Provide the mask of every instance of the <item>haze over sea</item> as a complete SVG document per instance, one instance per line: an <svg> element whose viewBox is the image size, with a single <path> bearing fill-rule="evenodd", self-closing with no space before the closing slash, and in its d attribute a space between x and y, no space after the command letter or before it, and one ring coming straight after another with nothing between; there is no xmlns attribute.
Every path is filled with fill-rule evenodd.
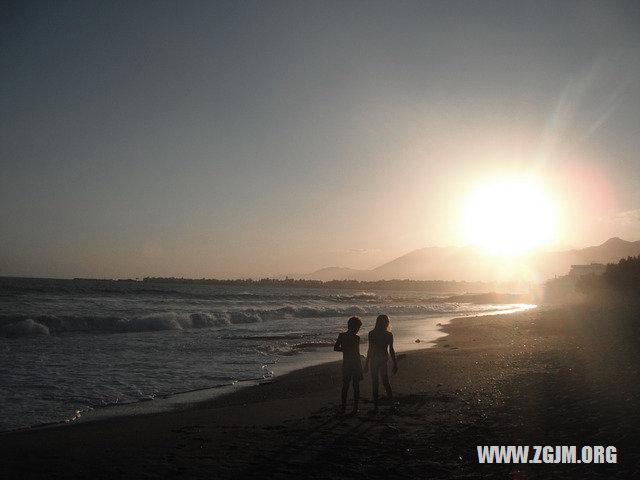
<svg viewBox="0 0 640 480"><path fill-rule="evenodd" d="M237 287L119 281L0 278L0 375L2 379L0 431L77 418L83 412L107 405L129 403L246 381L258 381L307 364L340 359L330 347L350 316L359 314L365 323L361 332L363 343L376 315L386 313L392 317L398 351L415 348L417 338L422 346L442 335L437 326L454 317L494 311L510 311L522 305L477 305L465 303L433 302L437 295L421 292L330 290L326 289ZM366 344L360 351L366 353Z"/></svg>

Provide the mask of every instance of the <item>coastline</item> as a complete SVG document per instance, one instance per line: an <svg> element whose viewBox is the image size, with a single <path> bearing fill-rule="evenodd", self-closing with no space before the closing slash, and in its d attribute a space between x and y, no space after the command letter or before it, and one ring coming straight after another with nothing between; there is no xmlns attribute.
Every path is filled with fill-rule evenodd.
<svg viewBox="0 0 640 480"><path fill-rule="evenodd" d="M145 478L225 478L263 476L268 470L270 478L292 478L303 473L310 478L384 478L392 473L397 478L493 477L512 472L514 465L477 465L475 445L617 445L620 455L616 465L527 465L525 470L542 478L557 476L611 478L637 473L638 446L638 366L629 361L638 353L619 312L610 312L599 307L569 306L554 308L545 307L515 314L458 318L442 328L449 335L436 341L436 347L405 352L399 360L400 372L390 378L400 404L394 414L384 412L372 418L365 413L370 407L370 383L367 377L362 384L362 411L356 418L336 415L340 383L339 362L309 367L277 377L274 381L241 389L181 411L109 419L0 434L0 449L5 472L29 478L106 478L138 476Z"/></svg>
<svg viewBox="0 0 640 480"><path fill-rule="evenodd" d="M280 356L278 362L265 364L262 368L270 374L258 378L242 380L236 380L231 383L161 395L151 398L123 403L113 403L78 411L67 419L34 424L6 430L0 430L0 434L5 433L23 431L97 421L108 420L121 417L166 413L194 408L198 404L208 402L218 397L227 395L240 389L278 381L283 375L312 366L335 362L341 356L332 350L333 342L319 347L311 343L305 348L294 347L301 354ZM451 315L424 317L420 315L409 315L396 320L399 334L396 339L396 352L417 351L434 346L438 338L447 335L441 328L460 316ZM537 306L528 304L514 304L503 310L497 309L484 312L463 314L464 318L481 315L507 314L526 310Z"/></svg>

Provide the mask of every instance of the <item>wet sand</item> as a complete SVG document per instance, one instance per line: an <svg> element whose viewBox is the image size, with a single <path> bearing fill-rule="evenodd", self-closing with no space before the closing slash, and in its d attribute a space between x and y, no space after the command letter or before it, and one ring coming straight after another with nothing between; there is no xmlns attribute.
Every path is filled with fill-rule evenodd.
<svg viewBox="0 0 640 480"><path fill-rule="evenodd" d="M542 308L517 314L457 319L443 329L450 335L440 339L432 349L412 351L401 355L398 375L390 375L398 403L393 412L386 406L375 417L367 414L371 407L369 378L361 383L363 398L360 412L356 417L339 415L340 362L306 368L281 377L268 384L247 388L184 411L76 424L0 435L0 461L4 478L307 478L320 479L353 478L640 478L639 309L619 306L581 305ZM479 465L476 445L616 445L618 464Z"/></svg>

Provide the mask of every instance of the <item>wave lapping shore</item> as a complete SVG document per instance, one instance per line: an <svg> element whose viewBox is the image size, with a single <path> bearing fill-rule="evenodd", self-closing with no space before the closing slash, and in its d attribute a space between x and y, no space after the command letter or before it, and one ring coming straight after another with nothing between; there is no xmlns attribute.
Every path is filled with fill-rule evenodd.
<svg viewBox="0 0 640 480"><path fill-rule="evenodd" d="M1 278L0 284L0 367L3 383L0 404L4 414L0 420L0 431L72 419L98 407L156 399L179 393L230 385L237 382L261 380L272 377L275 367L287 362L287 371L309 362L309 351L326 352L325 357L313 356L315 363L331 359L329 347L349 316L358 315L369 322L380 313L391 314L398 323L406 323L398 340L410 343L419 338L427 342L438 337L437 323L444 323L455 316L510 309L514 306L445 301L444 297L423 292L382 291L368 292L322 289L296 289L132 282Z"/></svg>
<svg viewBox="0 0 640 480"><path fill-rule="evenodd" d="M264 478L267 471L269 478L349 479L478 478L638 478L640 461L640 414L637 407L640 396L640 375L638 365L638 310L626 306L576 305L525 311L518 314L458 319L443 328L449 335L438 340L436 348L408 352L400 357L398 374L391 378L398 403L393 411L383 409L379 415L366 415L371 403L369 380L362 383L362 412L354 417L337 414L340 378L339 362L300 369L265 385L244 389L179 412L126 418L0 435L0 453L5 473L13 476L83 478L143 477L148 478ZM617 449L617 464L478 464L477 445L614 445Z"/></svg>

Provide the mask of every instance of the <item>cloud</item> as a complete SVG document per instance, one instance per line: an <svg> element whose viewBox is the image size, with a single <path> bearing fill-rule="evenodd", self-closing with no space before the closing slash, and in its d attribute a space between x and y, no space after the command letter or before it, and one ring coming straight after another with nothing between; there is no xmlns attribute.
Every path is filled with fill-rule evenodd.
<svg viewBox="0 0 640 480"><path fill-rule="evenodd" d="M640 209L634 209L636 210L631 210L617 213L614 218L614 222L622 224L633 224L640 223Z"/></svg>
<svg viewBox="0 0 640 480"><path fill-rule="evenodd" d="M362 248L353 248L348 250L349 253L358 254L369 254L376 253L380 252L380 249Z"/></svg>

